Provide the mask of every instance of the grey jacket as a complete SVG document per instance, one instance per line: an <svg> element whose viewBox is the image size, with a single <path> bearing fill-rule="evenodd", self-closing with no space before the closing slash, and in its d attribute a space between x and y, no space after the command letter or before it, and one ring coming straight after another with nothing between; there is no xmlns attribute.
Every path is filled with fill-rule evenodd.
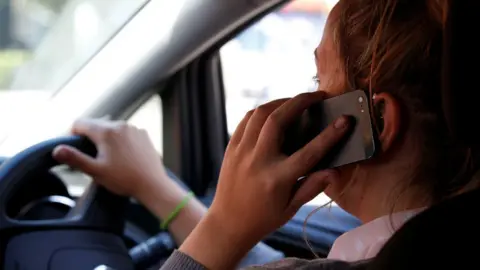
<svg viewBox="0 0 480 270"><path fill-rule="evenodd" d="M289 258L259 266L251 266L243 269L262 269L289 270L293 269L298 270L366 270L370 260L366 260L357 262L345 262L341 261L324 259L308 260L293 258ZM205 270L208 269L187 255L179 251L175 251L165 263L160 270Z"/></svg>

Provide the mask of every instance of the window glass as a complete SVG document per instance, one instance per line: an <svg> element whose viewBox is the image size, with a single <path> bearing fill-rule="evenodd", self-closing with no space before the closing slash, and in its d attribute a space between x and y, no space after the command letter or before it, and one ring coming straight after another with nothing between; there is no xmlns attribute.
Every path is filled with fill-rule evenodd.
<svg viewBox="0 0 480 270"><path fill-rule="evenodd" d="M159 95L154 95L145 103L132 115L128 121L128 123L142 129L145 129L149 135L157 151L161 155L163 155L163 126L162 103L161 99Z"/></svg>
<svg viewBox="0 0 480 270"><path fill-rule="evenodd" d="M11 134L29 123L30 115L45 113L50 110L56 110L49 104L71 79L101 51L106 44L120 32L123 28L149 0L0 0L0 138L2 154L9 156L32 144L54 136L50 131L57 131L58 127L48 128L25 138L15 138L12 142L2 143L11 140ZM62 106L53 117L49 117L47 126L63 122L70 113L64 114ZM76 91L84 93L85 89L78 87ZM89 103L82 99L78 104ZM108 89L101 88L98 93ZM71 121L77 117L68 117Z"/></svg>
<svg viewBox="0 0 480 270"><path fill-rule="evenodd" d="M295 0L288 5L277 11L268 15L238 35L222 47L220 52L224 77L226 104L227 124L229 133L232 134L238 124L247 112L261 104L275 99L294 96L299 93L316 90L313 77L316 73L313 51L320 42L328 13L337 1L333 0ZM321 195L310 203L319 205L328 201L327 196Z"/></svg>
<svg viewBox="0 0 480 270"><path fill-rule="evenodd" d="M41 92L47 95L51 95L57 90L102 48L136 13L149 0L5 0L1 0L0 5L0 92L25 91Z"/></svg>

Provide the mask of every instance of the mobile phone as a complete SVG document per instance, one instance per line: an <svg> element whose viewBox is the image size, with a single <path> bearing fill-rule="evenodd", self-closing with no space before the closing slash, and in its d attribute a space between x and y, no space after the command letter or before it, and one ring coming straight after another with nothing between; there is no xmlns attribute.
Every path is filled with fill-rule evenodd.
<svg viewBox="0 0 480 270"><path fill-rule="evenodd" d="M376 148L376 143L373 126L371 121L369 104L368 99L364 91L360 90L356 90L331 98L327 99L313 105L309 108L295 121L287 128L284 139L282 150L284 154L291 155L300 149L322 132L326 127L339 117L343 115L350 117L350 128L347 135L330 151L312 171L317 171L323 169L332 168L369 159L374 155Z"/></svg>

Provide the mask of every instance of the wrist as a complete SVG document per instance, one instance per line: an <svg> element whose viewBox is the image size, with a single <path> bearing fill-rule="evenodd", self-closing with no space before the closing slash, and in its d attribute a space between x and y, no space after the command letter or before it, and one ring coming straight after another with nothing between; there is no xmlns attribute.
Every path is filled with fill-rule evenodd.
<svg viewBox="0 0 480 270"><path fill-rule="evenodd" d="M187 205L194 195L194 193L192 192L188 192L186 196L184 196L184 197L180 203L176 205L176 206L170 213L166 218L162 218L162 221L160 225L161 229L163 230L167 229L172 222L180 215L181 216L182 211L187 211L188 209Z"/></svg>
<svg viewBox="0 0 480 270"><path fill-rule="evenodd" d="M140 198L152 192L157 192L155 193L163 192L168 193L168 190L175 186L179 185L164 172L160 170L161 171L149 171L137 174L137 180L133 189L132 196L136 198Z"/></svg>
<svg viewBox="0 0 480 270"><path fill-rule="evenodd" d="M175 208L189 193L186 191L171 179L169 178L167 179L155 179L148 181L144 181L145 185L142 185L137 191L134 197L141 203L145 206L152 212L157 215L161 219L165 219Z"/></svg>
<svg viewBox="0 0 480 270"><path fill-rule="evenodd" d="M256 243L247 235L243 235L235 230L235 227L228 226L224 220L210 211L202 220L181 246L179 250L188 255L209 269L232 269L236 267L241 260Z"/></svg>

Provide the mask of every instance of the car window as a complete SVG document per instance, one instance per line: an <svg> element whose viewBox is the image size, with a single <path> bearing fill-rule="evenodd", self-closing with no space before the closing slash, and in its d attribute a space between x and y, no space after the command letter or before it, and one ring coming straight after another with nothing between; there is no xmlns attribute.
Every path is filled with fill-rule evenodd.
<svg viewBox="0 0 480 270"><path fill-rule="evenodd" d="M160 95L154 95L146 102L128 119L128 123L137 127L141 129L145 129L149 135L158 153L163 156L163 126L162 101Z"/></svg>
<svg viewBox="0 0 480 270"><path fill-rule="evenodd" d="M0 90L29 90L53 92L57 90L109 41L148 0L7 0L1 0L0 5L0 64Z"/></svg>
<svg viewBox="0 0 480 270"><path fill-rule="evenodd" d="M328 13L337 1L305 0L296 0L281 9L268 15L247 29L231 40L220 49L224 77L225 97L228 133L232 134L240 121L248 111L268 101L285 97L291 97L299 93L316 90L316 86L312 78L316 73L313 52L321 38ZM309 203L318 205L322 205L330 200L325 195L321 195Z"/></svg>
<svg viewBox="0 0 480 270"><path fill-rule="evenodd" d="M49 102L90 60L100 52L103 48L136 14L150 0L0 0L0 143L6 139L11 131L19 127L31 113L45 112ZM75 90L84 93L88 90L79 88ZM11 152L18 152L23 147L19 147ZM101 76L96 80L101 81Z"/></svg>

